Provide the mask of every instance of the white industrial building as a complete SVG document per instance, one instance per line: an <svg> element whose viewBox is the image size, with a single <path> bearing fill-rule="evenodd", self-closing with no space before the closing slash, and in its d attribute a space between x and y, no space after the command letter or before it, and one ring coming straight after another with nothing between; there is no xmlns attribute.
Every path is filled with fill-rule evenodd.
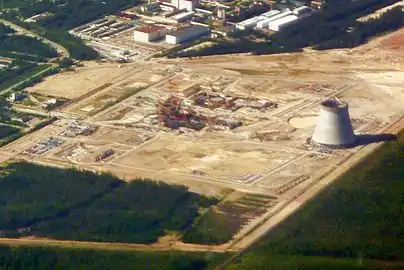
<svg viewBox="0 0 404 270"><path fill-rule="evenodd" d="M194 11L197 6L198 8L199 4L199 0L172 0L171 3L173 5L178 9L182 10L183 9L187 10L188 11Z"/></svg>
<svg viewBox="0 0 404 270"><path fill-rule="evenodd" d="M176 22L182 22L190 19L194 16L195 12L191 11L189 11L185 12L179 13L171 17L171 19L172 19Z"/></svg>
<svg viewBox="0 0 404 270"><path fill-rule="evenodd" d="M278 31L286 27L295 22L299 18L295 15L288 15L288 16L280 18L280 19L270 22L268 26L269 30L276 31Z"/></svg>
<svg viewBox="0 0 404 270"><path fill-rule="evenodd" d="M178 30L166 35L166 42L170 44L179 44L183 42L203 35L204 34L209 32L209 28L203 26L197 25L193 25L178 29Z"/></svg>
<svg viewBox="0 0 404 270"><path fill-rule="evenodd" d="M255 27L257 24L259 22L266 19L266 17L256 16L238 23L236 24L236 28L240 29L241 30L246 30Z"/></svg>
<svg viewBox="0 0 404 270"><path fill-rule="evenodd" d="M167 33L168 29L162 26L150 25L152 26L147 26L136 28L134 32L134 39L135 41L144 42L148 42L160 39L164 37Z"/></svg>
<svg viewBox="0 0 404 270"><path fill-rule="evenodd" d="M257 28L267 28L271 22L275 21L282 18L294 14L290 11L285 12L281 13L280 12L267 18L267 19L261 21L257 23Z"/></svg>
<svg viewBox="0 0 404 270"><path fill-rule="evenodd" d="M267 17L269 17L267 18L272 17L276 15L282 13L278 10L271 10L262 14L260 15L262 16Z"/></svg>

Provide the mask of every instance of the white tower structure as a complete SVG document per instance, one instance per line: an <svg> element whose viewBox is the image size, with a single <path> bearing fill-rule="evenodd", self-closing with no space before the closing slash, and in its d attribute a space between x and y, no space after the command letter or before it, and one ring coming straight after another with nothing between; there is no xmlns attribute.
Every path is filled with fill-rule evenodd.
<svg viewBox="0 0 404 270"><path fill-rule="evenodd" d="M319 119L315 128L314 133L312 137L312 142L321 145L331 147L345 147L352 146L355 142L355 137L349 115L348 108L348 104L341 101L337 99L333 100L329 99L322 102L321 105L321 110L319 115Z"/></svg>

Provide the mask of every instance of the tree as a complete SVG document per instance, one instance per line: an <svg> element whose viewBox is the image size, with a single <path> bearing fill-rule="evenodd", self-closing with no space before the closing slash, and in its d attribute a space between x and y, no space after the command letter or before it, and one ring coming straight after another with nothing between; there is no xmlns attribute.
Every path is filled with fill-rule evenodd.
<svg viewBox="0 0 404 270"><path fill-rule="evenodd" d="M1 97L0 100L0 122L2 122L2 123L10 121L12 112L11 104L9 103L5 97Z"/></svg>
<svg viewBox="0 0 404 270"><path fill-rule="evenodd" d="M59 67L62 68L68 68L74 64L73 60L70 58L66 58L66 57L62 59L59 62Z"/></svg>

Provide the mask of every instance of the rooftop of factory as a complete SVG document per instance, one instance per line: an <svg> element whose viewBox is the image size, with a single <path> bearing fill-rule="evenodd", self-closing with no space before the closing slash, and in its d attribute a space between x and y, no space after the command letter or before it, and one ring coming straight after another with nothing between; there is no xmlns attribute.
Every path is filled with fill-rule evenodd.
<svg viewBox="0 0 404 270"><path fill-rule="evenodd" d="M146 33L153 33L158 32L166 28L162 26L152 25L148 25L150 26L143 26L135 29L136 31Z"/></svg>
<svg viewBox="0 0 404 270"><path fill-rule="evenodd" d="M186 32L190 31L192 29L197 29L206 28L206 27L198 25L186 25L188 26L184 26L180 28L177 28L177 30L168 35L179 37L178 36L184 35L183 34Z"/></svg>

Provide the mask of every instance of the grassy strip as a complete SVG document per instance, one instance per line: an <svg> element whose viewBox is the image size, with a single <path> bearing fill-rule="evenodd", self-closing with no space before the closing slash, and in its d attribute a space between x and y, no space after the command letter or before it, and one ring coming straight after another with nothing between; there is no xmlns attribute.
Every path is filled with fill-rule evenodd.
<svg viewBox="0 0 404 270"><path fill-rule="evenodd" d="M21 74L13 78L13 79L2 82L1 87L0 85L0 90L4 90L14 85L22 82L26 80L33 75L42 71L50 67L52 65L46 64L42 65L39 65L32 68L26 70Z"/></svg>
<svg viewBox="0 0 404 270"><path fill-rule="evenodd" d="M1 147L19 139L20 138L26 135L36 131L52 123L58 119L55 117L48 119L39 123L34 127L28 131L24 132L21 131L19 132L14 133L9 136L5 138L0 141L0 147Z"/></svg>
<svg viewBox="0 0 404 270"><path fill-rule="evenodd" d="M115 100L114 101L110 101L106 103L99 108L89 113L89 116L93 116L111 107L136 94L148 87L140 87L142 88L132 89L127 91L126 93Z"/></svg>

